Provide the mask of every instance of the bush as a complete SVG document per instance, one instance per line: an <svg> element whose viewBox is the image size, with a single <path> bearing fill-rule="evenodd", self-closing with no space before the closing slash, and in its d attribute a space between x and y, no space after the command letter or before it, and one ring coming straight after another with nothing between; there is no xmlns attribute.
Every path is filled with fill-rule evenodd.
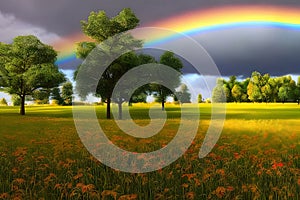
<svg viewBox="0 0 300 200"><path fill-rule="evenodd" d="M7 106L8 105L6 99L5 98L1 98L0 101L0 106Z"/></svg>
<svg viewBox="0 0 300 200"><path fill-rule="evenodd" d="M14 95L13 97L12 95L12 102L14 106L20 106L21 104L21 100L19 96Z"/></svg>
<svg viewBox="0 0 300 200"><path fill-rule="evenodd" d="M208 97L205 101L205 103L211 103L210 97L209 99Z"/></svg>

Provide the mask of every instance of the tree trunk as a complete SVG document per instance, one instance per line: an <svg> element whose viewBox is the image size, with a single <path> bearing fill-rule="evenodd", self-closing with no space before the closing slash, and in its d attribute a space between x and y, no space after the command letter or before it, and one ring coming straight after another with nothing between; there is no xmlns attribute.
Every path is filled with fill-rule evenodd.
<svg viewBox="0 0 300 200"><path fill-rule="evenodd" d="M122 118L122 102L118 102L118 119L121 120Z"/></svg>
<svg viewBox="0 0 300 200"><path fill-rule="evenodd" d="M165 109L165 100L163 96L162 98L162 111L166 110Z"/></svg>
<svg viewBox="0 0 300 200"><path fill-rule="evenodd" d="M21 95L23 96L20 96L21 100L20 111L20 115L25 115L25 95Z"/></svg>
<svg viewBox="0 0 300 200"><path fill-rule="evenodd" d="M111 119L110 111L111 109L110 108L111 100L109 97L107 100L107 106L106 113L106 117L107 119Z"/></svg>

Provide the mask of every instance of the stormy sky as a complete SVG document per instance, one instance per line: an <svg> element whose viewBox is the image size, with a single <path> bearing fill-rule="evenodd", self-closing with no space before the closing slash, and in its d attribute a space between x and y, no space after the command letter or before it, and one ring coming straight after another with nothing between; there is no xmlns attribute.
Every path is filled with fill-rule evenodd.
<svg viewBox="0 0 300 200"><path fill-rule="evenodd" d="M146 1L114 0L110 1L96 0L55 0L51 1L41 0L1 0L0 5L0 42L10 42L12 38L18 35L35 34L43 41L48 43L75 33L80 32L80 20L86 19L91 11L105 10L109 16L116 15L122 8L130 6L140 20L141 27L153 22L190 11L210 8L227 5L272 5L300 7L300 1L272 0L239 1L235 0L214 0L210 1L198 0L189 0L185 1L179 0L156 0ZM273 75L296 74L300 74L300 32L275 28L237 28L230 30L219 30L193 36L208 52L214 60L218 67L222 75L226 76L234 74L248 76L251 71L258 70L263 73L267 72Z"/></svg>
<svg viewBox="0 0 300 200"><path fill-rule="evenodd" d="M108 1L100 0L32 0L0 0L0 42L10 43L15 36L33 34L37 36L44 42L49 43L72 34L80 32L80 20L85 20L91 11L105 10L109 16L114 16L125 7L130 7L135 13L140 20L140 25L145 26L154 22L190 11L232 5L270 5L300 7L300 0L246 0L242 1L238 0L170 0L141 0L137 1L129 0L112 0ZM257 70L263 73L269 73L274 76L281 75L292 74L296 75L300 74L300 31L268 27L259 27L253 28L246 27L226 30L219 30L208 32L193 36L208 52L215 62L219 70L223 76L237 75L246 77L250 76L253 70ZM77 66L68 66L69 70ZM185 69L187 73L194 70Z"/></svg>

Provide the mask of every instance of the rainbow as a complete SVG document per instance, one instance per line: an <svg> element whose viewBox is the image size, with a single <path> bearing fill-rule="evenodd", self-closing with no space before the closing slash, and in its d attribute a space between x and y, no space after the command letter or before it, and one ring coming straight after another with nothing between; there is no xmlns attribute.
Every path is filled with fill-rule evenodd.
<svg viewBox="0 0 300 200"><path fill-rule="evenodd" d="M203 10L192 11L176 15L172 17L162 20L144 25L146 27L155 27L168 29L191 36L210 31L229 29L240 27L271 27L287 29L298 31L300 31L300 8L291 7L275 6L264 5L256 6L247 5L249 6L233 6L221 7ZM59 42L55 45L54 45L60 53L57 63L62 64L76 58L74 51L74 43L81 41L86 41L87 39L83 34L77 34L70 37L67 37L65 41ZM174 39L172 35L158 35L154 36L151 36L151 40L146 41L145 46L158 42L162 42L166 40Z"/></svg>

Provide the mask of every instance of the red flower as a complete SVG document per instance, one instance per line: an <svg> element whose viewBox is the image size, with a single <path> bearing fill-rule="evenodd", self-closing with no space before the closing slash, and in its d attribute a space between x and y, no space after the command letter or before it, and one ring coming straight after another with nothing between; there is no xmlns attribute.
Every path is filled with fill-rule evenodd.
<svg viewBox="0 0 300 200"><path fill-rule="evenodd" d="M282 167L285 165L281 162L278 163L274 162L273 166L272 164L272 169L277 169L277 167Z"/></svg>

